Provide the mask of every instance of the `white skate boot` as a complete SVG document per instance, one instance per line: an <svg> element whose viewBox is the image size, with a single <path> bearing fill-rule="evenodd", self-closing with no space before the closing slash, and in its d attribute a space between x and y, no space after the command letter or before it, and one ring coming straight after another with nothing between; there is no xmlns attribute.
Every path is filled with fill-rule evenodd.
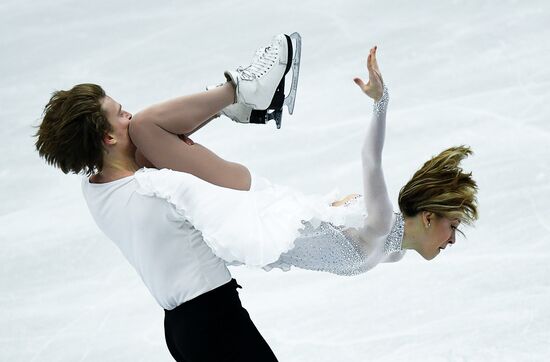
<svg viewBox="0 0 550 362"><path fill-rule="evenodd" d="M236 122L246 124L250 123L259 124L266 124L269 120L276 119L277 128L280 128L282 116L282 110L255 110L244 104L239 103L235 103L222 109L220 113L225 116ZM224 83L206 87L207 91L223 85Z"/></svg>
<svg viewBox="0 0 550 362"><path fill-rule="evenodd" d="M269 46L258 49L251 65L245 68L240 67L234 72L225 72L226 77L236 85L237 103L223 109L221 113L239 123L251 123L264 124L275 118L277 128L281 128L282 114L282 108L285 104L292 115L295 102L301 54L301 37L298 33L294 33L289 36L284 34L277 35ZM285 76L292 68L292 80L289 95L285 97ZM278 85L274 87L277 77L279 77ZM269 61L275 58L276 53L278 61ZM266 108L261 108L269 102ZM213 88L207 86L207 90ZM284 70L281 74L284 65Z"/></svg>

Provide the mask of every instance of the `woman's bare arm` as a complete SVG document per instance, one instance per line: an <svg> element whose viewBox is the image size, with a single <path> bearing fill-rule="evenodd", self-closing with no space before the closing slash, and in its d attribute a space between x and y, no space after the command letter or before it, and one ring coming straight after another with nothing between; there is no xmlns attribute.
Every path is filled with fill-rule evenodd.
<svg viewBox="0 0 550 362"><path fill-rule="evenodd" d="M234 87L228 82L226 85L205 92L173 99L147 108L137 113L132 119L129 129L129 134L139 153L135 155L144 163L148 162L158 168L165 168L190 173L206 181L219 186L240 190L249 190L251 185L251 176L249 170L243 165L225 160L221 158L207 148L197 143L192 142L182 142L179 135L189 134L206 121L217 114L225 107L233 103L234 99Z"/></svg>

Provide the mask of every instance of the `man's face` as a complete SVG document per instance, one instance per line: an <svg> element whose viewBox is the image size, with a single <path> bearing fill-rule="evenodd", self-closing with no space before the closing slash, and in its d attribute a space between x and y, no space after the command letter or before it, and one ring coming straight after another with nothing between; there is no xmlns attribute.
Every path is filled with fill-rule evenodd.
<svg viewBox="0 0 550 362"><path fill-rule="evenodd" d="M109 96L105 96L102 101L102 105L101 107L109 122L113 130L104 137L104 141L108 146L112 146L124 148L129 148L136 149L129 136L128 131L129 126L132 116L130 113L123 110L121 105Z"/></svg>

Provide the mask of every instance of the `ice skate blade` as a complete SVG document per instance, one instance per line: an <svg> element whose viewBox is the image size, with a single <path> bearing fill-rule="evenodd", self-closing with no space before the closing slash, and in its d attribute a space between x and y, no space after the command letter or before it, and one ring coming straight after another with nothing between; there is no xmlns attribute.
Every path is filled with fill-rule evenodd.
<svg viewBox="0 0 550 362"><path fill-rule="evenodd" d="M288 36L295 42L294 47L294 55L292 63L292 81L290 90L288 96L285 97L283 104L287 106L289 114L293 114L294 107L296 98L297 87L299 76L299 72L301 56L301 44L302 42L300 34L295 32Z"/></svg>

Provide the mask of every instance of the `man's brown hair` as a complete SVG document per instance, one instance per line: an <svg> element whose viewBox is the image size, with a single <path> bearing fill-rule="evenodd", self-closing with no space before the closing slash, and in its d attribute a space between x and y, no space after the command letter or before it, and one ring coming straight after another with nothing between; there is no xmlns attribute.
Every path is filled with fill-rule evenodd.
<svg viewBox="0 0 550 362"><path fill-rule="evenodd" d="M89 176L103 167L103 147L102 140L105 133L113 130L101 108L101 103L106 94L99 85L86 83L77 85L67 91L62 90L54 92L43 112L43 119L35 136L38 137L35 144L38 152L50 164L61 169L66 174L70 172L78 174L82 172Z"/></svg>

